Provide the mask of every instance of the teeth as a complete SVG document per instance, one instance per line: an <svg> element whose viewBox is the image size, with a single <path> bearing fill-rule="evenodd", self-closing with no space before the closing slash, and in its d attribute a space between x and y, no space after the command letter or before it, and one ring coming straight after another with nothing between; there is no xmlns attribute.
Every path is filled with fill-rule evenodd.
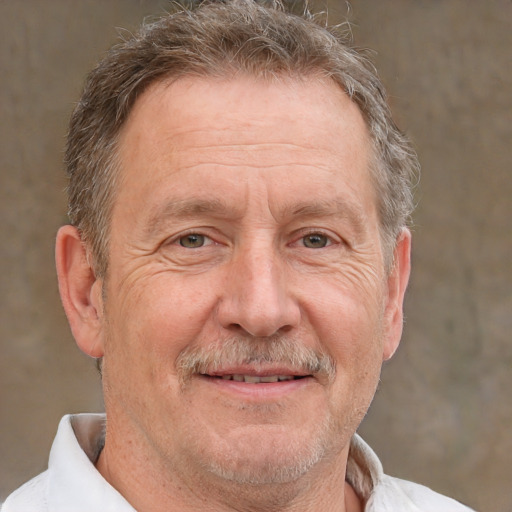
<svg viewBox="0 0 512 512"><path fill-rule="evenodd" d="M227 380L233 380L238 382L253 383L273 383L277 382L294 380L295 377L291 375L273 375L258 377L260 376L250 375L232 374L234 375L222 375L220 379Z"/></svg>
<svg viewBox="0 0 512 512"><path fill-rule="evenodd" d="M260 378L260 381L264 383L271 383L278 382L279 379L278 376L265 376Z"/></svg>
<svg viewBox="0 0 512 512"><path fill-rule="evenodd" d="M261 378L257 376L247 375L246 374L243 378L244 382L249 383L259 383L261 382Z"/></svg>

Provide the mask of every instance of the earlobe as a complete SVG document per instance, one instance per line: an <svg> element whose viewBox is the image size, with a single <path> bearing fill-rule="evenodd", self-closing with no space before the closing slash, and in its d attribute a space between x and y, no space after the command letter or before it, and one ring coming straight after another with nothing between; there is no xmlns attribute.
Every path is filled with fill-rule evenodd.
<svg viewBox="0 0 512 512"><path fill-rule="evenodd" d="M78 231L74 226L66 225L59 229L56 242L56 263L60 296L74 337L81 350L89 356L97 358L103 356L103 339L102 318L103 314L102 291L102 281L97 279L88 260L86 249Z"/></svg>
<svg viewBox="0 0 512 512"><path fill-rule="evenodd" d="M411 263L410 264L411 252L411 234L408 228L404 228L398 237L394 251L394 257L393 266L388 276L387 282L388 294L385 315L385 326L386 330L383 351L383 360L387 360L391 358L398 347L402 335L403 325L403 305L405 293L409 279Z"/></svg>

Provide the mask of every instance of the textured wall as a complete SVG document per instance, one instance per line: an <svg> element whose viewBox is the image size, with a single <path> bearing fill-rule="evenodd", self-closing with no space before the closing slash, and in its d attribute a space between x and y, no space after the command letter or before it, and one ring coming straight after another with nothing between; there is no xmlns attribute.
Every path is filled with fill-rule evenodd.
<svg viewBox="0 0 512 512"><path fill-rule="evenodd" d="M356 43L376 49L374 59L389 90L399 124L414 138L423 167L415 232L413 277L406 304L407 322L402 345L394 360L385 366L379 392L361 431L382 457L387 472L403 477L418 480L484 511L503 512L512 510L512 493L509 482L512 467L512 404L509 397L512 386L512 271L510 263L512 249L511 94L512 3L508 0L352 0L351 16ZM115 27L133 28L144 15L160 12L165 1L121 0L108 1L26 0L22 2L0 1L1 60L0 97L0 229L1 233L0 260L4 272L0 273L0 404L0 499L24 480L43 469L58 420L63 413L101 409L100 387L93 365L75 348L59 303L53 267L54 231L66 220L61 159L67 119L85 73L116 37ZM347 12L345 2L334 0L329 3L331 22Z"/></svg>
<svg viewBox="0 0 512 512"><path fill-rule="evenodd" d="M423 167L416 222L412 281L406 304L407 324L400 351L383 373L381 389L362 431L377 446L388 470L400 476L417 479L486 511L512 511L510 476L512 472L512 342L512 147L512 2L452 0L438 1L383 0L373 2L353 1L356 40L379 50L375 60L387 85L400 123L414 138Z"/></svg>

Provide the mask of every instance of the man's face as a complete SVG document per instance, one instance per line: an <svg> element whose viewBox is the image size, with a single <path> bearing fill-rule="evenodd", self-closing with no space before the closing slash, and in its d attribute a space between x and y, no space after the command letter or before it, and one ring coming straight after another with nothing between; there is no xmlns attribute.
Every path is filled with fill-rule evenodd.
<svg viewBox="0 0 512 512"><path fill-rule="evenodd" d="M246 78L224 81L191 78L151 87L137 102L122 133L119 148L121 174L111 224L110 252L103 325L105 402L109 421L108 435L117 436L117 445L127 442L155 462L185 475L203 473L245 482L286 481L346 455L349 440L366 411L375 391L383 358L390 356L398 341L391 326L389 280L384 270L375 197L369 173L369 139L360 111L335 84L318 80L265 83Z"/></svg>

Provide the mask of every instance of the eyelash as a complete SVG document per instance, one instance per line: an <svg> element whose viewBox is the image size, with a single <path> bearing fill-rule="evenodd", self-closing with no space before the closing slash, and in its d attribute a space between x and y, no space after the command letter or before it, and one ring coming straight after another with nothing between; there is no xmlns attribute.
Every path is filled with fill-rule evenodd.
<svg viewBox="0 0 512 512"><path fill-rule="evenodd" d="M310 249L322 249L341 243L331 233L327 233L319 229L309 229L309 230L297 233L293 238L292 246L302 241L302 247ZM200 248L216 244L214 239L200 230L196 230L192 229L181 233L168 242L172 245L178 245L186 249ZM193 235L204 238L208 242L196 247L187 247L181 244L180 241L188 236L192 236ZM305 246L304 240L308 237L314 236L315 235L322 237L326 237L327 241L325 246L313 248Z"/></svg>
<svg viewBox="0 0 512 512"><path fill-rule="evenodd" d="M320 229L311 229L306 231L300 232L300 236L296 238L294 243L301 241L303 242L307 238L315 235L327 238L327 243L325 246L317 248L317 249L329 247L341 242L335 238L331 233L328 233ZM304 247L309 248L304 245L303 245Z"/></svg>
<svg viewBox="0 0 512 512"><path fill-rule="evenodd" d="M175 245L179 245L184 248L187 249L199 248L215 244L215 242L212 237L204 233L199 230L190 230L183 233L181 233L172 240L171 239L171 244ZM187 247L181 244L181 240L185 239L186 237L190 237L195 236L204 238L208 242L196 247Z"/></svg>

